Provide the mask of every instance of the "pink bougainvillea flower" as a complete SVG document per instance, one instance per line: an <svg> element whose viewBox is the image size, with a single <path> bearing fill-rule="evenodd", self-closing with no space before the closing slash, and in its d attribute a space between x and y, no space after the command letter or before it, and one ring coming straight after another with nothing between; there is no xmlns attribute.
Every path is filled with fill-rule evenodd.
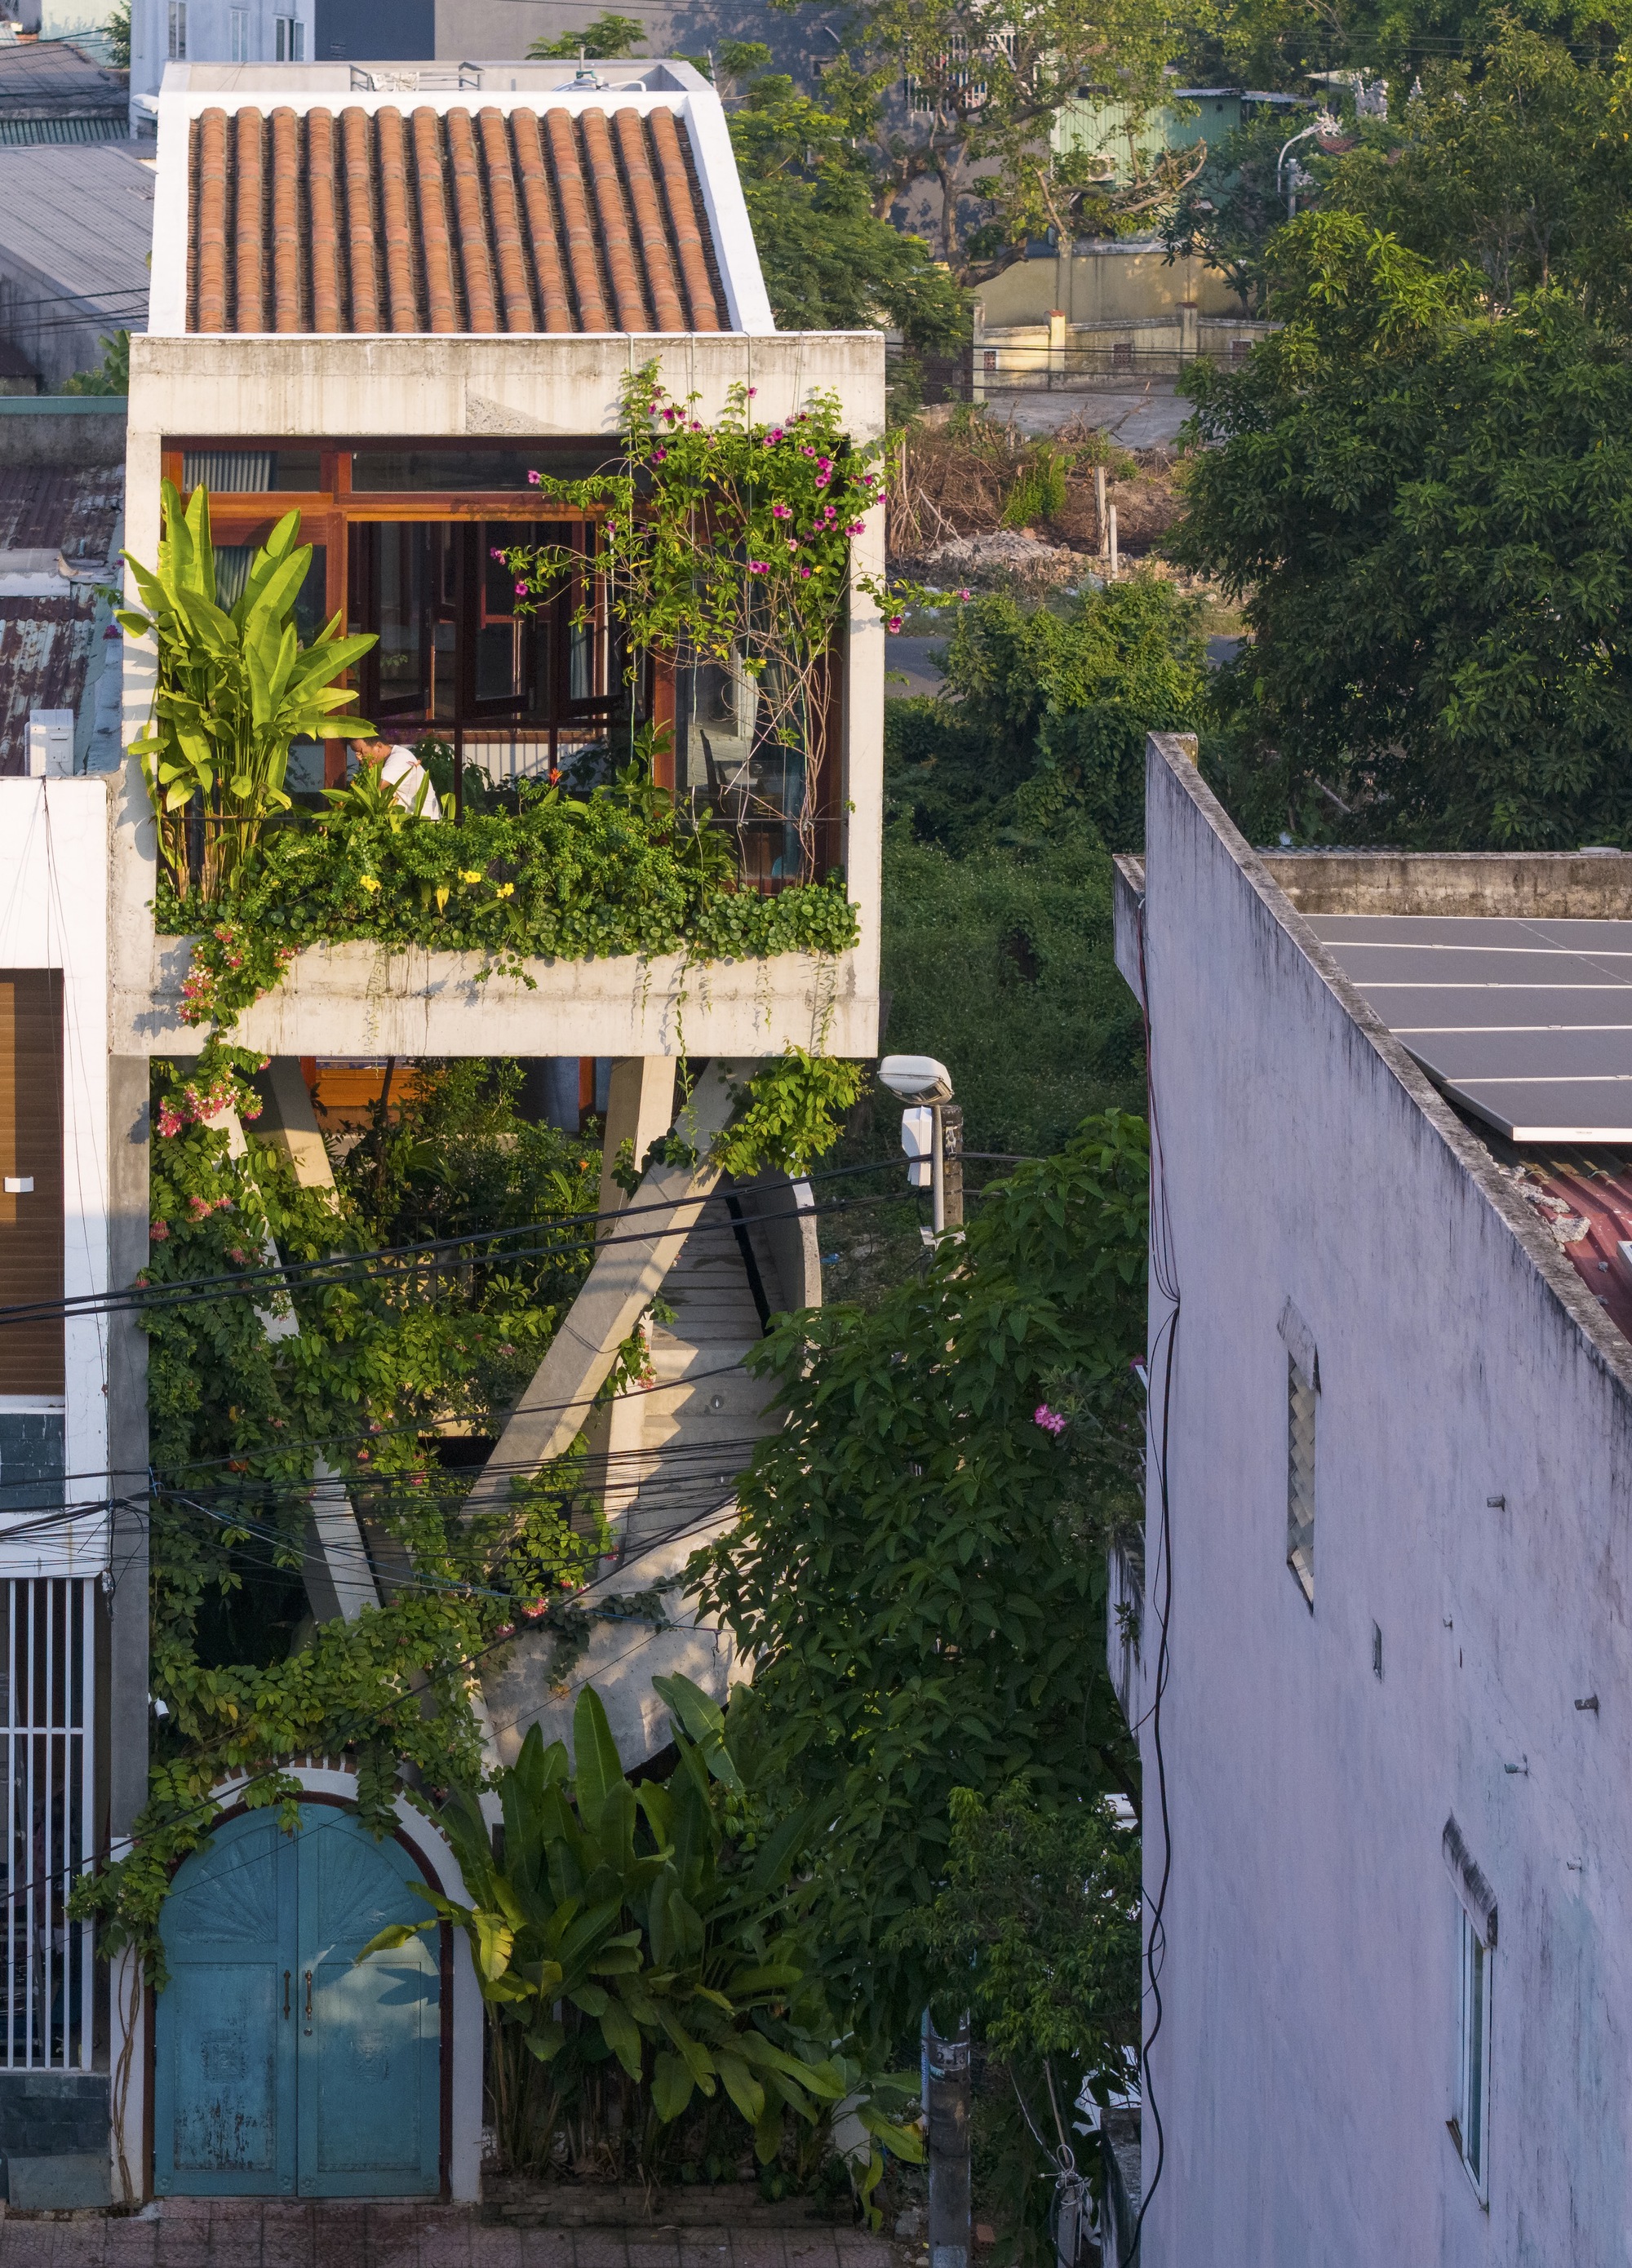
<svg viewBox="0 0 1632 2268"><path fill-rule="evenodd" d="M757 388L750 386L747 390L748 395L750 399L757 394Z"/></svg>
<svg viewBox="0 0 1632 2268"><path fill-rule="evenodd" d="M653 461L661 463L666 461L667 451L661 448L657 448L653 451Z"/></svg>
<svg viewBox="0 0 1632 2268"><path fill-rule="evenodd" d="M153 1220L150 1226L150 1241L158 1242L167 1241L170 1233L167 1223L161 1219Z"/></svg>
<svg viewBox="0 0 1632 2268"><path fill-rule="evenodd" d="M887 627L890 633L898 632L902 627L904 617L899 615L894 615L889 618Z"/></svg>
<svg viewBox="0 0 1632 2268"><path fill-rule="evenodd" d="M791 508L783 503L778 502L772 505L772 515L780 519L786 519L792 517Z"/></svg>
<svg viewBox="0 0 1632 2268"><path fill-rule="evenodd" d="M1038 1405L1034 1413L1034 1422L1039 1428L1056 1437L1065 1431L1068 1421L1063 1414L1053 1412L1045 1403Z"/></svg>
<svg viewBox="0 0 1632 2268"><path fill-rule="evenodd" d="M799 570L800 577L803 579L809 579L814 571L808 565L801 565Z"/></svg>
<svg viewBox="0 0 1632 2268"><path fill-rule="evenodd" d="M529 470L528 476L529 484L540 484L542 476L539 472L535 470Z"/></svg>
<svg viewBox="0 0 1632 2268"><path fill-rule="evenodd" d="M768 571L770 562L750 559L748 563L750 573L762 574Z"/></svg>
<svg viewBox="0 0 1632 2268"><path fill-rule="evenodd" d="M865 531L865 522L861 520L856 520L846 526L846 533L852 536L858 535Z"/></svg>
<svg viewBox="0 0 1632 2268"><path fill-rule="evenodd" d="M957 594L961 600L969 600L973 594L969 587L962 587Z"/></svg>
<svg viewBox="0 0 1632 2268"><path fill-rule="evenodd" d="M527 595L528 592L528 585L523 581L517 581L514 587L516 595Z"/></svg>

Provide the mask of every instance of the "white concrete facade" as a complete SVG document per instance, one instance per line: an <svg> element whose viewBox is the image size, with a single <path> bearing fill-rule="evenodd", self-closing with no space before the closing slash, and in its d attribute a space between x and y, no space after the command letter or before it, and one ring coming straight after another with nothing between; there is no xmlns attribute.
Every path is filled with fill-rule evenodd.
<svg viewBox="0 0 1632 2268"><path fill-rule="evenodd" d="M718 416L734 381L755 387L757 413L785 418L820 389L838 394L856 442L876 438L884 420L883 347L878 334L402 338L182 336L158 331L133 340L127 478L126 548L144 562L158 556L161 445L166 436L567 436L615 432L621 379L653 358L673 394L698 394L699 417ZM882 786L882 707L886 632L873 600L856 592L845 643L842 747L846 876L861 932L859 945L828 965L801 955L702 968L626 959L532 966L536 989L498 979L473 990L476 957L432 953L390 957L358 945L309 952L240 1025L245 1042L276 1054L771 1054L790 1041L838 1055L875 1052ZM118 834L114 1025L129 1051L188 1051L199 1037L177 1020L187 950L151 930L157 836L137 767L129 765ZM128 641L123 668L126 742L144 725L153 693L151 650ZM854 573L883 574L882 506L853 544Z"/></svg>
<svg viewBox="0 0 1632 2268"><path fill-rule="evenodd" d="M1132 1699L1144 1752L1147 1890L1156 1897L1164 1861L1156 1742L1160 1737L1172 1857L1142 2153L1149 2188L1162 2118L1166 2154L1139 2255L1149 2268L1376 2268L1376 2264L1618 2264L1632 2257L1632 1819L1625 1758L1632 1702L1632 1351L1472 1136L1340 975L1295 909L1298 862L1252 853L1172 740L1150 748L1142 932L1163 1263L1181 1298L1166 1432L1170 1557L1154 1465L1147 1540L1147 1613ZM1492 1961L1487 2207L1476 2195L1446 2123L1457 2110L1459 1897L1441 1845L1450 1817L1496 1899L1501 1927ZM1287 1564L1289 1300L1318 1362L1313 1610ZM1124 891L1118 960L1139 983L1138 910ZM1158 1718L1152 1688L1169 1573L1168 1680ZM1152 1359L1152 1444L1163 1439L1163 1365ZM1632 859L1596 878L1632 908ZM1152 1287L1152 1357L1172 1311Z"/></svg>
<svg viewBox="0 0 1632 2268"><path fill-rule="evenodd" d="M109 1283L109 1071L107 956L109 785L103 778L23 779L0 779L0 969L63 971L63 1071L62 1109L64 1204L63 1284L67 1300L105 1295ZM0 1521L0 1577L93 1576L108 1565L109 1521L101 1506L109 1461L107 1317L70 1315L65 1326L64 1395L61 1403L6 1395L4 1333L0 1333L0 1406L9 1410L63 1409L68 1505L89 1505L84 1518L41 1529L36 1514ZM8 1525L20 1531L14 1543L4 1540Z"/></svg>

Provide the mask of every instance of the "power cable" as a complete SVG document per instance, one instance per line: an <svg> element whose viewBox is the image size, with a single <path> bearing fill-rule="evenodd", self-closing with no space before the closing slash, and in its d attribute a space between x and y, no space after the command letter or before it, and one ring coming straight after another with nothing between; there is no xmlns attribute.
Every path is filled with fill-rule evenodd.
<svg viewBox="0 0 1632 2268"><path fill-rule="evenodd" d="M1153 1166L1150 1212L1152 1280L1170 1310L1150 1350L1154 1355L1165 1335L1160 1431L1151 1441L1160 1502L1161 1603L1156 1611L1160 1634L1149 1722L1163 1837L1163 1861L1155 1899L1148 1898L1152 1916L1146 1940L1145 1963L1155 2017L1141 2033L1140 2064L1143 2100L1148 2104L1156 2138L1156 2165L1143 2191L1129 2245L1128 2261L1137 2263L1142 2227L1164 2173L1165 2136L1150 2055L1165 2015L1159 1979L1165 1964L1165 1906L1172 1873L1171 1822L1162 1733L1162 1705L1170 1670L1171 1538L1169 1453L1173 1373L1181 1305L1157 1104L1149 1016L1145 900L1139 906L1139 959L1141 1016L1144 1027L1148 1105Z"/></svg>

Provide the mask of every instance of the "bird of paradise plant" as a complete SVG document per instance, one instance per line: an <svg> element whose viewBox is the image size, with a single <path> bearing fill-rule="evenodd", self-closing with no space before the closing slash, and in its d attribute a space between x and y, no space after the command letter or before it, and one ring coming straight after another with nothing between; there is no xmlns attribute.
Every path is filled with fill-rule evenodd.
<svg viewBox="0 0 1632 2268"><path fill-rule="evenodd" d="M208 491L200 484L184 505L174 483L163 487L163 531L155 570L123 554L145 610L122 610L117 620L129 636L153 639L159 659L152 711L134 745L159 829L161 851L177 890L216 903L255 852L269 819L292 806L285 786L290 749L296 739L366 738L373 727L348 711L357 695L336 681L377 641L372 634L342 637L338 612L308 648L300 644L292 614L312 559L312 546L299 544L299 512L284 514L251 562L242 592L229 609L220 605Z"/></svg>

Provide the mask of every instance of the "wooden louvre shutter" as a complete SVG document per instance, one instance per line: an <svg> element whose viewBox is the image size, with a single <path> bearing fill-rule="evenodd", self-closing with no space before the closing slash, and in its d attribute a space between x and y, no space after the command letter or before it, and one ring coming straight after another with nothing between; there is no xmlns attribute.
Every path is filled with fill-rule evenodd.
<svg viewBox="0 0 1632 2268"><path fill-rule="evenodd" d="M56 971L0 972L0 1307L62 1300L63 1290L64 1207L63 1204L62 979ZM61 1396L64 1391L64 1333L60 1314L33 1322L0 1325L0 1396ZM4 1189L5 1182L32 1181L32 1189Z"/></svg>

